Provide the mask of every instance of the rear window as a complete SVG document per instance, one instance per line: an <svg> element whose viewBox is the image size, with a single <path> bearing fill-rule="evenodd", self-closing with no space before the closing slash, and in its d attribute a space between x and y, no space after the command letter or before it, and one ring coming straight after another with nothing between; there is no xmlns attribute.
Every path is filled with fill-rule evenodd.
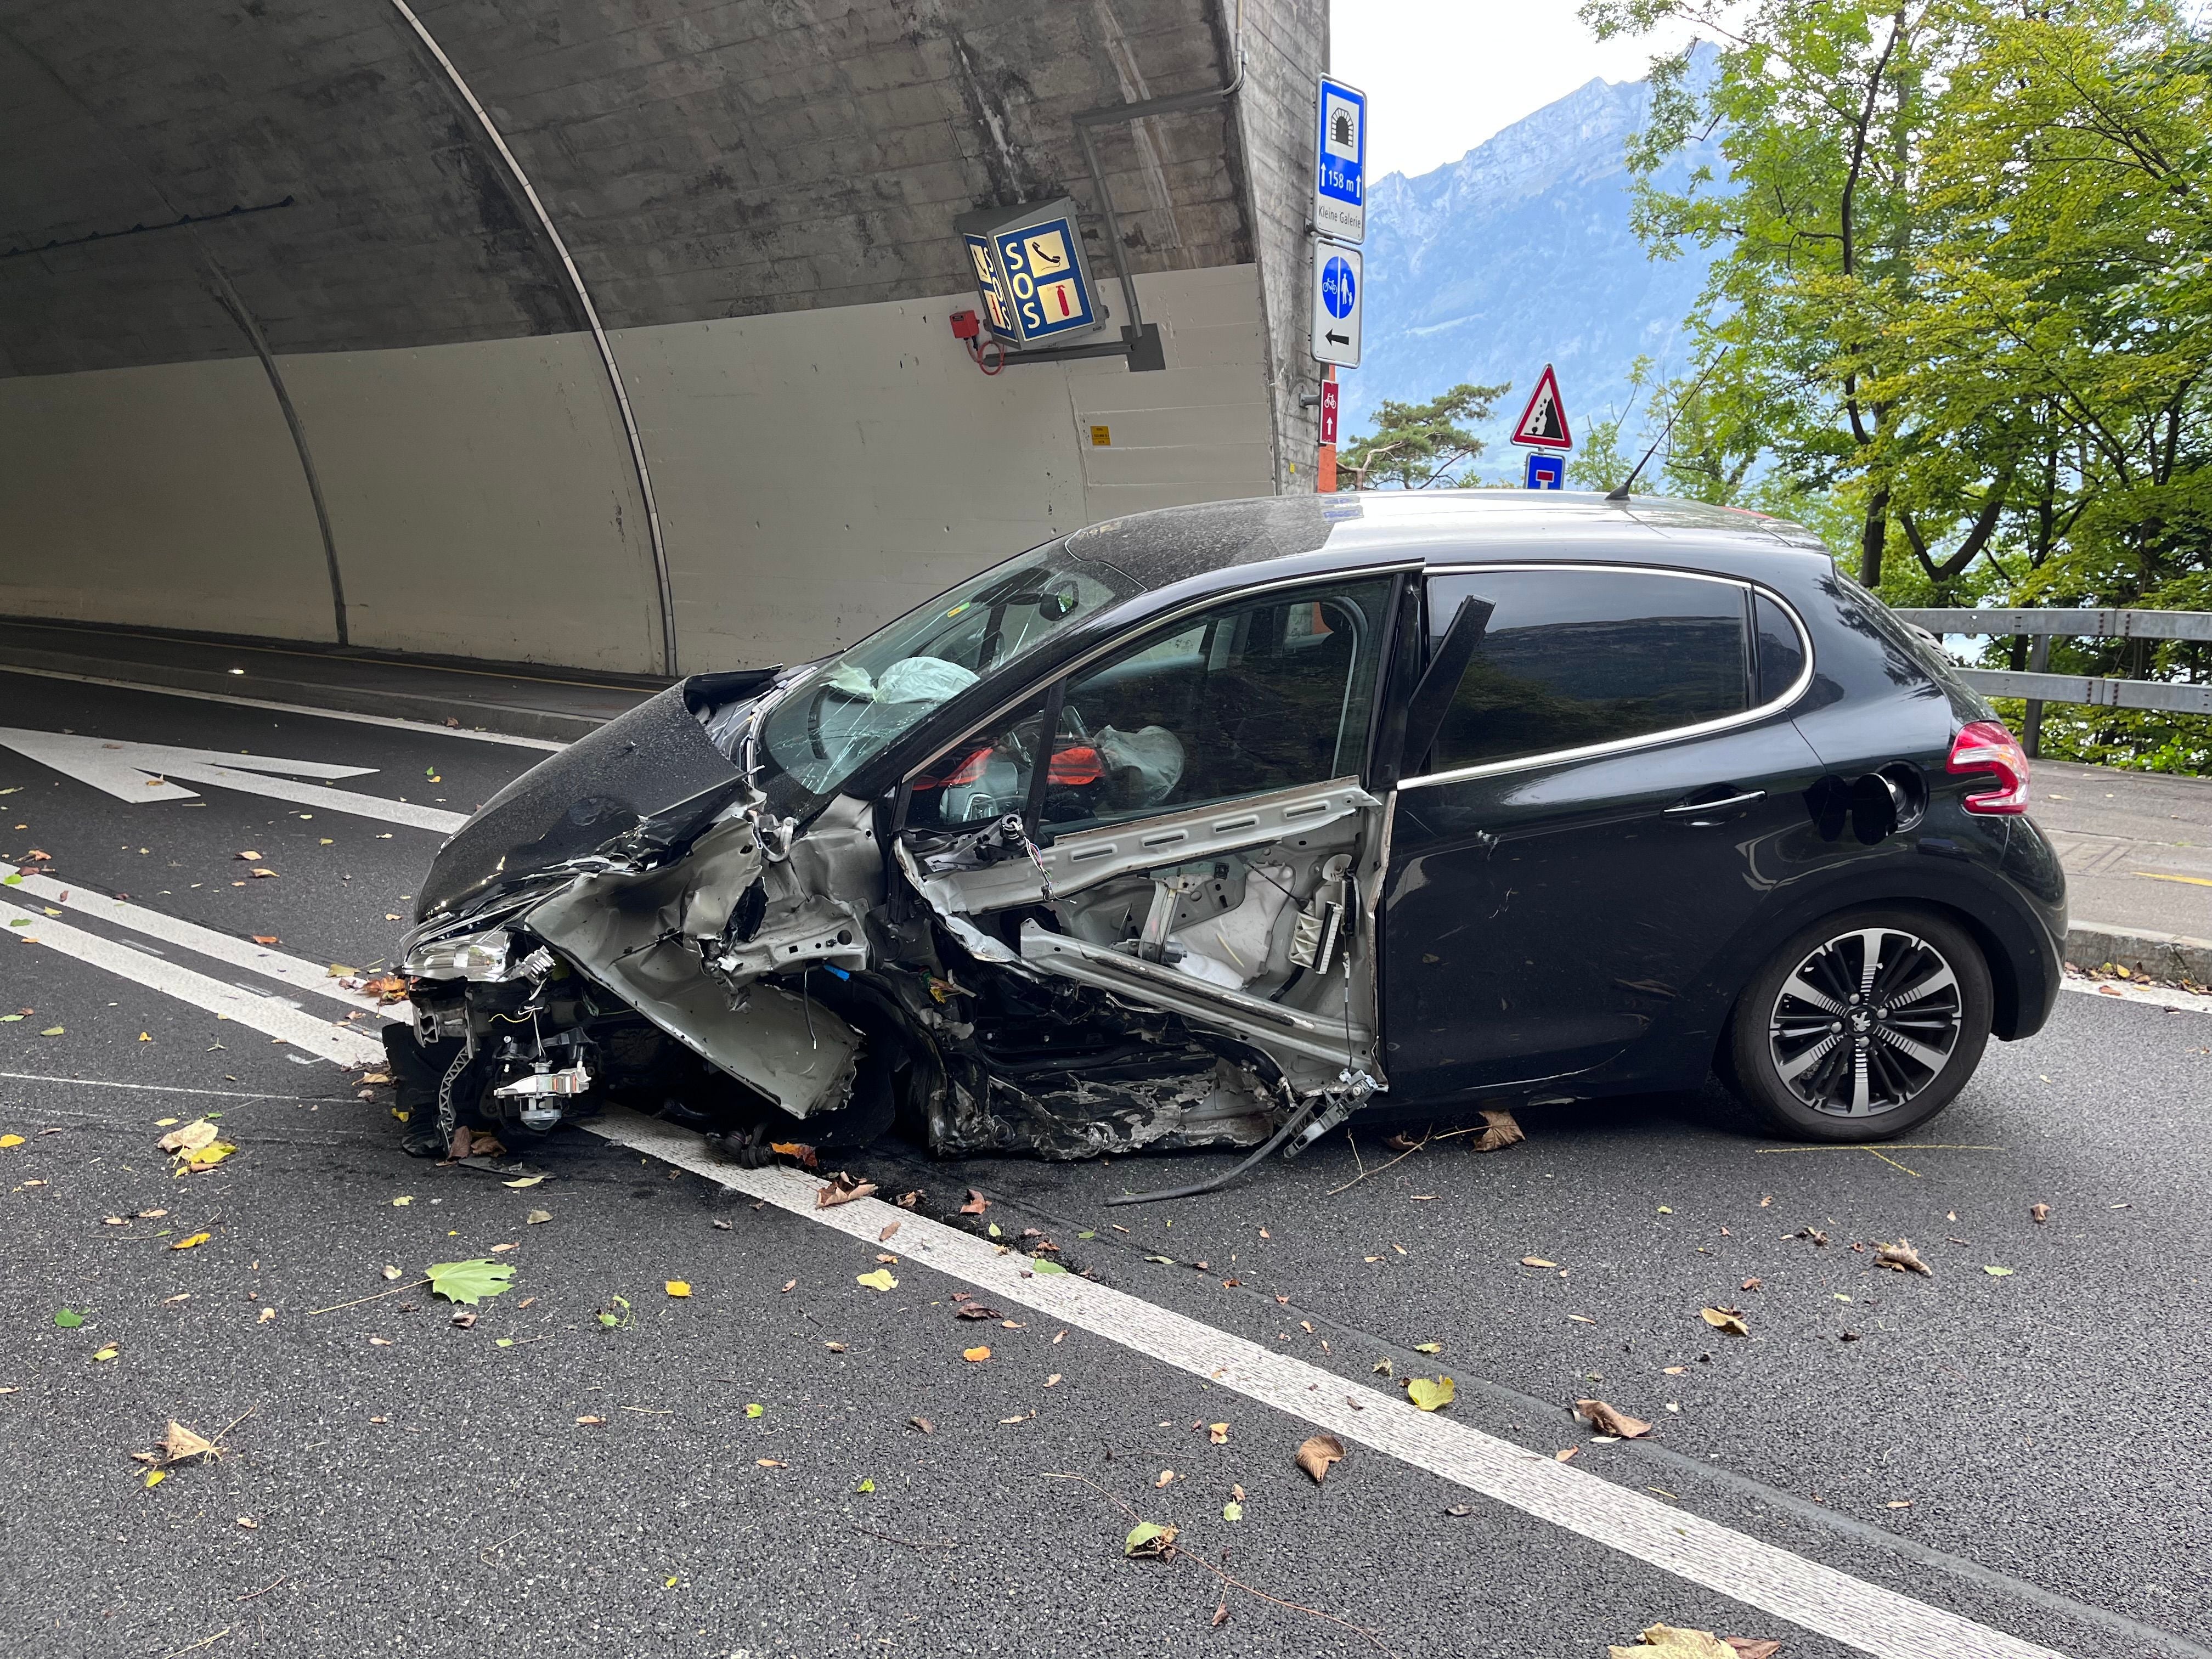
<svg viewBox="0 0 2212 1659"><path fill-rule="evenodd" d="M1428 603L1432 647L1466 598L1487 600L1495 609L1449 706L1427 770L1449 770L1638 738L1740 713L1751 707L1752 665L1743 587L1732 582L1648 572L1562 568L1446 574L1429 581Z"/></svg>

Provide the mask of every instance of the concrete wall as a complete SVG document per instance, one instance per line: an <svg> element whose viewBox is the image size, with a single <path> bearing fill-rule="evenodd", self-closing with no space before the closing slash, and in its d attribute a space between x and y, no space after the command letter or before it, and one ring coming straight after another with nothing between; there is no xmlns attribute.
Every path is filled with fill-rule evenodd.
<svg viewBox="0 0 2212 1659"><path fill-rule="evenodd" d="M1145 314L1162 326L1168 370L1135 375L1114 359L979 373L947 325L971 295L620 330L612 336L643 433L671 560L682 666L692 670L795 659L848 641L975 568L1079 525L1127 511L1270 491L1274 465L1259 273L1243 264L1139 277ZM323 483L356 645L642 672L655 666L659 622L643 513L618 418L588 335L571 334L393 349L279 355ZM311 639L333 633L321 544L294 450L257 362L234 360L0 380L0 611Z"/></svg>

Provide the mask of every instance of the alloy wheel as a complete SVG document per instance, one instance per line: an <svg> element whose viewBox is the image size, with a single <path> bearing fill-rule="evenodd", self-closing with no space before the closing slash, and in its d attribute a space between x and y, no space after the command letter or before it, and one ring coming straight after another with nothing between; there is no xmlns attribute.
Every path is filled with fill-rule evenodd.
<svg viewBox="0 0 2212 1659"><path fill-rule="evenodd" d="M1961 1033L1961 990L1951 963L1929 941L1899 928L1869 927L1838 934L1804 957L1778 991L1769 1021L1771 1058L1782 1081L1808 1107L1830 1115L1867 1118L1905 1107L1936 1078L1948 1060Z"/></svg>

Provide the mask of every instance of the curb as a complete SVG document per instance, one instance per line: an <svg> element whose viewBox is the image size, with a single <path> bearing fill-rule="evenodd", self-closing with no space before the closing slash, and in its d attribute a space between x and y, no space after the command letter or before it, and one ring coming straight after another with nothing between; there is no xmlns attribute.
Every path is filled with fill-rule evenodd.
<svg viewBox="0 0 2212 1659"><path fill-rule="evenodd" d="M2084 921L2069 927L2063 955L2068 964L2087 971L2106 966L2126 968L2132 975L2167 982L2186 981L2198 985L2212 984L2212 940L2154 931L2124 929L2095 921Z"/></svg>

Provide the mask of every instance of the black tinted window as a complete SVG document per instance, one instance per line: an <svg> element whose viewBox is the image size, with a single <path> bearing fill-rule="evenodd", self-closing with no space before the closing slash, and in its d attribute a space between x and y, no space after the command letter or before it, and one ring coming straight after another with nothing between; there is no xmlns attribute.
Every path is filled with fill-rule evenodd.
<svg viewBox="0 0 2212 1659"><path fill-rule="evenodd" d="M1755 600L1758 674L1758 703L1765 704L1784 696L1802 672L1805 659L1803 641L1786 613L1772 599L1761 594Z"/></svg>
<svg viewBox="0 0 2212 1659"><path fill-rule="evenodd" d="M1730 583L1655 574L1565 568L1471 574L1431 579L1428 599L1432 646L1466 598L1476 597L1496 607L1447 712L1436 746L1431 769L1442 770L1624 739L1744 711L1750 678L1743 588Z"/></svg>

